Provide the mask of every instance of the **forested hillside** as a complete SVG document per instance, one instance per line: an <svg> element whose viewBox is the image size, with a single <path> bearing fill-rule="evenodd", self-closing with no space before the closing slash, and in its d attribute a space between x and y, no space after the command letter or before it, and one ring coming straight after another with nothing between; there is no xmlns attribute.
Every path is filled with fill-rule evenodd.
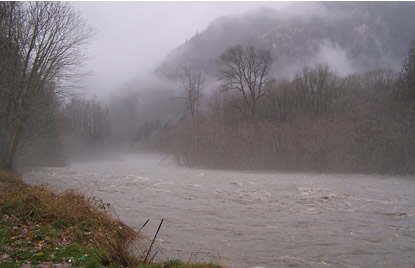
<svg viewBox="0 0 415 268"><path fill-rule="evenodd" d="M164 62L157 68L157 73L168 78L176 78L180 76L180 70L185 67L194 68L212 76L216 76L216 60L225 49L236 45L253 46L270 50L274 59L272 71L276 77L291 76L306 66L312 66L318 63L327 64L336 71L345 74L368 71L377 68L400 68L402 60L406 55L408 44L415 35L415 29L413 25L413 15L415 11L415 4L411 2L342 2L338 3L326 2L310 2L308 3L295 3L280 10L266 8L255 10L242 14L218 18L209 25L206 30L196 34L185 43L171 52Z"/></svg>
<svg viewBox="0 0 415 268"><path fill-rule="evenodd" d="M415 10L414 3L351 3L312 3L281 10L262 9L235 16L218 18L206 29L173 51L156 71L160 75L170 79L182 81L183 115L179 121L171 124L152 136L152 142L161 149L175 154L178 164L223 168L268 169L299 171L315 171L381 173L415 173L415 125L414 82L415 58L414 44L415 32L413 14ZM191 108L204 102L209 105L205 110L197 109L197 116Z"/></svg>

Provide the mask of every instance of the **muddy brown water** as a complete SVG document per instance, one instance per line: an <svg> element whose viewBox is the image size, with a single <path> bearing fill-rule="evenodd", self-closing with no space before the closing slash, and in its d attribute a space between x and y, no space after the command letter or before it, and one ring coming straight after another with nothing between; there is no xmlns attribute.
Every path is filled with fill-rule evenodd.
<svg viewBox="0 0 415 268"><path fill-rule="evenodd" d="M220 261L232 267L415 267L415 178L410 177L365 175L348 175L227 171L185 168L176 166L170 157L163 155L127 155L118 161L77 163L61 168L41 168L24 174L24 180L31 184L45 184L59 191L75 188L89 196L96 196L112 204L121 220L138 230L148 218L150 222L142 231L150 237L154 234L161 219L166 219L156 241L162 252L157 256L162 259L178 258L195 261Z"/></svg>

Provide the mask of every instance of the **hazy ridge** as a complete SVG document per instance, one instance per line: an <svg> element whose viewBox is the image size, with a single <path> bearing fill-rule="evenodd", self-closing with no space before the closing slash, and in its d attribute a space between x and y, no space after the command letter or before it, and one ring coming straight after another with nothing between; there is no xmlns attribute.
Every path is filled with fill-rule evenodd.
<svg viewBox="0 0 415 268"><path fill-rule="evenodd" d="M216 65L216 60L225 49L238 44L269 49L272 53L274 60L273 72L277 76L289 76L301 70L304 66L313 65L317 63L327 64L341 74L347 74L366 71L377 68L386 68L399 69L407 52L407 47L410 41L415 35L415 30L411 22L415 13L415 2L386 2L380 3L358 2L338 3L322 2L324 3L296 3L281 10L266 8L257 9L243 14L217 18L208 27L171 52L162 64L156 69L156 73L166 78L177 78L182 67L189 67L200 70L209 75L215 75Z"/></svg>

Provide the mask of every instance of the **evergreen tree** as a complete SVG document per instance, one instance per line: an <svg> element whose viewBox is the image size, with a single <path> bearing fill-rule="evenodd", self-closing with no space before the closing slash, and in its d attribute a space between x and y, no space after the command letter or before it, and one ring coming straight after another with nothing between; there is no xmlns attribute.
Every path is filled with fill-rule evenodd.
<svg viewBox="0 0 415 268"><path fill-rule="evenodd" d="M403 98L408 99L415 99L415 40L412 40L408 54L408 56L405 61L402 67L402 69L400 73L400 94L401 92Z"/></svg>

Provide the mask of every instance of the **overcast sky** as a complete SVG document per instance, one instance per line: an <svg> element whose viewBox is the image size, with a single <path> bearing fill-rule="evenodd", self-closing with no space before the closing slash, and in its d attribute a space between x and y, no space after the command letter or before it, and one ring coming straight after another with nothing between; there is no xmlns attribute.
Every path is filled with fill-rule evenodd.
<svg viewBox="0 0 415 268"><path fill-rule="evenodd" d="M88 49L91 58L87 63L86 68L92 71L92 76L86 79L85 84L87 91L103 97L109 92L117 89L123 84L150 73L163 59L169 52L186 41L198 31L202 31L217 17L241 13L252 9L266 6L277 8L287 4L287 2L75 2L75 7L80 11L91 27L98 31L98 32Z"/></svg>

